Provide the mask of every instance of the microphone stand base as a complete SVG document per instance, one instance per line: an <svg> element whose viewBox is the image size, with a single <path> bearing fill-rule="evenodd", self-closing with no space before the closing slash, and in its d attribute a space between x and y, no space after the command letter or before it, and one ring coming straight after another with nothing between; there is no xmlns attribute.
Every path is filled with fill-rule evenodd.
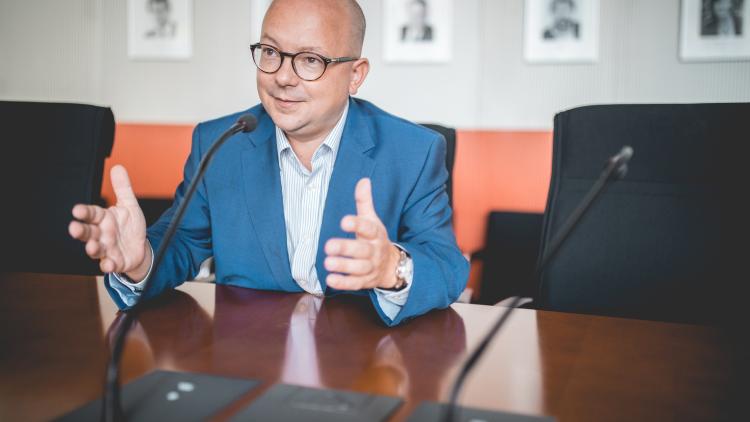
<svg viewBox="0 0 750 422"><path fill-rule="evenodd" d="M259 384L259 381L202 374L156 370L123 386L121 395L124 417L124 421L204 421ZM102 400L98 399L88 403L77 409L56 419L56 421L100 421Z"/></svg>
<svg viewBox="0 0 750 422"><path fill-rule="evenodd" d="M555 422L554 418L547 416L536 416L516 414L512 413L467 407L457 406L454 421L459 422L476 421L499 422ZM423 402L416 408L407 420L407 422L414 422L441 421L447 408L446 403Z"/></svg>

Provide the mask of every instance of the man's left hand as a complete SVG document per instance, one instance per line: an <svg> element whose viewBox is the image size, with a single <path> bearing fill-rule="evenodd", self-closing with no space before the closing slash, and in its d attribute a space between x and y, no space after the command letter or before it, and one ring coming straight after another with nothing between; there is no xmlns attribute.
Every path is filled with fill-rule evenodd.
<svg viewBox="0 0 750 422"><path fill-rule="evenodd" d="M357 215L347 215L341 221L342 230L356 235L356 239L347 239L335 238L328 240L325 246L326 258L324 264L326 269L331 272L326 279L327 286L341 290L357 290L375 288L392 288L397 284L396 269L400 256L398 248L392 244L388 237L385 227L375 212L371 190L371 181L367 178L362 178L357 184L355 190L355 196Z"/></svg>

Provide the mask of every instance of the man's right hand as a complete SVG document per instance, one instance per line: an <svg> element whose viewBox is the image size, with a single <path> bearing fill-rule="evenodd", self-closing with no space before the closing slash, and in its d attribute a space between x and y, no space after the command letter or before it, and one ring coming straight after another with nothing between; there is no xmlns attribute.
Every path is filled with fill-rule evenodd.
<svg viewBox="0 0 750 422"><path fill-rule="evenodd" d="M151 251L146 236L146 225L143 213L133 192L127 172L123 166L117 165L110 170L111 181L117 201L115 205L106 209L93 205L78 204L73 207L72 214L78 220L70 221L69 232L72 237L85 243L86 253L93 259L98 259L100 268L105 273L117 272L124 273L131 279L138 282L145 278L151 264Z"/></svg>

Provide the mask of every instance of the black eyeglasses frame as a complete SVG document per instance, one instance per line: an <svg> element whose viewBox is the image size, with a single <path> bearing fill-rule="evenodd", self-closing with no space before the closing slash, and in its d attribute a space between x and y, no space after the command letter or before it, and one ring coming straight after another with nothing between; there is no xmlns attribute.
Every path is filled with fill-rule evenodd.
<svg viewBox="0 0 750 422"><path fill-rule="evenodd" d="M252 59L258 70L269 75L275 73L283 66L284 58L287 57L291 58L292 67L296 75L301 79L310 82L320 79L324 74L330 64L335 63L344 63L358 60L360 57L342 57L330 58L313 52L305 51L294 53L285 52L272 45L263 43L255 43L250 46ZM316 56L321 59L324 64L323 70L317 78L313 79L307 79L300 76L295 65L295 58L302 54L311 54ZM268 47L276 51L280 54L281 58L279 62L278 68L273 71L262 70L255 60L255 50L261 47Z"/></svg>

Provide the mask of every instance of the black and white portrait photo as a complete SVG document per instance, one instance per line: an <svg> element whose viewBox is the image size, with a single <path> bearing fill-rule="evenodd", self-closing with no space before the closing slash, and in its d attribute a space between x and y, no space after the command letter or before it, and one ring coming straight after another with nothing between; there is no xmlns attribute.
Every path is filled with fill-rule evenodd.
<svg viewBox="0 0 750 422"><path fill-rule="evenodd" d="M524 58L531 63L591 63L598 61L599 15L599 0L525 0L524 17Z"/></svg>
<svg viewBox="0 0 750 422"><path fill-rule="evenodd" d="M165 59L186 59L192 56L192 0L127 0L128 22L128 56L132 59L150 59L154 60Z"/></svg>
<svg viewBox="0 0 750 422"><path fill-rule="evenodd" d="M406 3L407 21L400 27L400 38L402 42L428 42L433 40L433 26L428 22L429 0L410 0Z"/></svg>
<svg viewBox="0 0 750 422"><path fill-rule="evenodd" d="M542 36L545 40L580 39L580 23L577 14L576 0L549 0L549 8L550 22L548 26L544 28Z"/></svg>
<svg viewBox="0 0 750 422"><path fill-rule="evenodd" d="M680 59L684 61L723 61L746 60L750 59L750 39L746 25L749 19L750 9L746 5L747 0L682 0L681 9L680 42Z"/></svg>
<svg viewBox="0 0 750 422"><path fill-rule="evenodd" d="M171 0L148 0L147 5L147 9L153 21L151 26L145 34L146 38L174 38L177 32L177 23L171 15Z"/></svg>
<svg viewBox="0 0 750 422"><path fill-rule="evenodd" d="M716 36L723 37L738 37L742 35L743 31L743 13L744 0L703 0L701 12L701 36L706 37Z"/></svg>
<svg viewBox="0 0 750 422"><path fill-rule="evenodd" d="M387 61L400 62L445 62L450 60L453 29L452 0L384 0L384 56Z"/></svg>

